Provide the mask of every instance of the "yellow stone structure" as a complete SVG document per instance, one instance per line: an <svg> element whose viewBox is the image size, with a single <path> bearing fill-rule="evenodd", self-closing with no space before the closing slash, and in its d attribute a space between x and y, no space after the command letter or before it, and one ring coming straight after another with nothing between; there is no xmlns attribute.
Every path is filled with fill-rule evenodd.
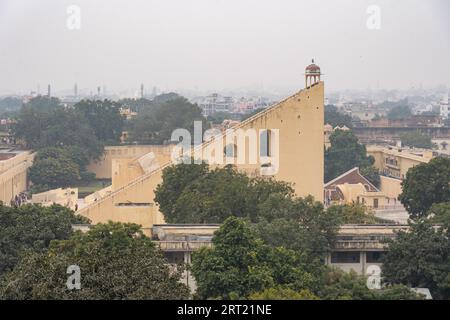
<svg viewBox="0 0 450 320"><path fill-rule="evenodd" d="M374 166L384 175L394 178L400 179L404 179L408 170L413 167L420 164L429 162L433 157L433 150L423 150L403 148L394 147L372 146L367 146L367 154L373 156L375 160Z"/></svg>
<svg viewBox="0 0 450 320"><path fill-rule="evenodd" d="M27 170L33 164L34 154L28 151L23 151L16 153L0 153L0 201L9 206L11 200L17 195L27 189Z"/></svg>
<svg viewBox="0 0 450 320"><path fill-rule="evenodd" d="M43 206L50 206L56 204L75 210L78 199L78 188L59 188L53 189L48 191L32 195L31 203L35 204L39 204Z"/></svg>
<svg viewBox="0 0 450 320"><path fill-rule="evenodd" d="M300 196L312 195L318 201L323 202L324 156L324 84L320 79L320 68L313 64L306 68L306 88L234 126L230 129L216 136L213 140L203 143L194 150L192 155L209 153L213 142L222 141L225 147L229 142L228 137L239 132L248 132L252 130L259 132L267 132L267 140L278 139L275 149L266 152L278 155L276 167L273 175L275 179L292 183L296 194ZM145 155L140 158L129 161L119 159L111 162L111 170L114 176L112 190L102 197L80 209L78 213L90 219L94 224L109 221L130 222L142 225L144 232L151 235L151 229L154 224L164 224L164 219L154 201L154 190L162 181L162 172L164 168L174 164L171 160L158 167L152 166L153 159L147 159ZM245 149L237 152L245 157L245 161L235 165L238 170L253 176L263 174L271 169L274 164L266 161L261 156L255 164L249 160L251 156L250 143L245 143ZM256 135L259 156L262 151L262 134ZM214 157L222 157L225 166L228 155L215 153ZM244 141L249 141L250 137L246 137Z"/></svg>
<svg viewBox="0 0 450 320"><path fill-rule="evenodd" d="M122 146L106 146L103 154L100 159L92 160L87 167L87 170L96 174L96 179L112 179L114 174L113 167L113 160L125 159L130 160L143 156L152 152L154 153L158 162L162 164L168 162L170 158L172 146L156 145L124 145Z"/></svg>

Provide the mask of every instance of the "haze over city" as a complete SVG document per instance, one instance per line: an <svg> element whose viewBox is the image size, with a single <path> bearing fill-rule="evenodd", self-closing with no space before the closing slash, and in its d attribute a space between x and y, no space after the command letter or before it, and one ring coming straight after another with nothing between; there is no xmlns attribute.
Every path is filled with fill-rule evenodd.
<svg viewBox="0 0 450 320"><path fill-rule="evenodd" d="M450 2L445 0L354 1L350 0L304 1L285 0L276 2L272 1L199 0L191 1L174 0L166 1L114 0L105 2L84 0L52 1L0 0L0 95L29 93L38 89L45 94L47 84L51 83L55 92L69 90L77 83L80 89L93 90L101 84L110 90L138 90L140 83L145 83L146 87L158 86L164 90L222 90L253 89L282 92L302 88L304 67L313 57L321 65L327 85L326 91L350 89L385 88L389 89L419 87L450 86L450 42L441 40L450 38ZM81 29L70 30L67 26L67 9L71 4L80 7ZM366 24L370 14L366 11L371 4L381 8L380 29L370 30Z"/></svg>

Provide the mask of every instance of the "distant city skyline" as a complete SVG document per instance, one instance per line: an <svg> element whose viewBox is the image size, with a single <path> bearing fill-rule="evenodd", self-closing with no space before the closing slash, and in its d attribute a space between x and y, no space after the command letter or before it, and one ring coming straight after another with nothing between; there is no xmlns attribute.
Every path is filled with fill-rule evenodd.
<svg viewBox="0 0 450 320"><path fill-rule="evenodd" d="M0 0L0 95L13 94L25 94L40 89L41 94L45 94L47 85L51 83L53 93L72 91L76 82L79 93L90 89L95 95L98 86L105 87L111 92L135 92L140 96L140 83L144 84L147 94L155 86L164 91L262 91L283 93L303 88L303 70L313 57L322 69L327 92L349 89L389 89L430 88L443 85L450 88L450 2L445 0L388 0L354 1L350 0L296 1L217 0L167 1L117 0L103 1ZM66 11L72 4L80 7L80 29L68 29L67 20L71 14ZM373 4L380 9L380 29L372 30L366 26L371 15L368 9Z"/></svg>

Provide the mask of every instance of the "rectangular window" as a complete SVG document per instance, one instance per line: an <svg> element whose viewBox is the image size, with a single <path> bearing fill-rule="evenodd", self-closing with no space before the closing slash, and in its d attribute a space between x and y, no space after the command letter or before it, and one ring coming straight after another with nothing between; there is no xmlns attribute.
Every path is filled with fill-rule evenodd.
<svg viewBox="0 0 450 320"><path fill-rule="evenodd" d="M164 254L169 264L180 264L184 262L184 252L175 252L166 251Z"/></svg>
<svg viewBox="0 0 450 320"><path fill-rule="evenodd" d="M331 257L331 263L360 263L360 252L332 252Z"/></svg>
<svg viewBox="0 0 450 320"><path fill-rule="evenodd" d="M260 133L260 156L263 157L269 157L271 156L270 145L271 143L270 138L271 134L270 130L265 130Z"/></svg>
<svg viewBox="0 0 450 320"><path fill-rule="evenodd" d="M373 206L374 208L378 208L379 204L379 202L378 198L375 198L373 201Z"/></svg>
<svg viewBox="0 0 450 320"><path fill-rule="evenodd" d="M381 263L381 260L384 254L384 252L380 251L374 251L372 252L366 252L366 262L369 263Z"/></svg>

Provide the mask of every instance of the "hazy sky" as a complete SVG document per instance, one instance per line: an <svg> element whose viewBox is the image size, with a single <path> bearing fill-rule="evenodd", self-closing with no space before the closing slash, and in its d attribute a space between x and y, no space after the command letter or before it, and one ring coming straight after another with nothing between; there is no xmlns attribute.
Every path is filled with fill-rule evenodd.
<svg viewBox="0 0 450 320"><path fill-rule="evenodd" d="M39 83L43 93L50 82L55 91L73 88L75 82L82 88L95 91L96 86L103 85L112 90L138 88L142 81L148 89L155 85L168 90L178 88L208 90L251 88L269 90L302 88L304 68L313 56L322 69L327 90L378 88L407 88L413 85L428 87L442 84L450 86L450 0L181 0L0 0L0 94L35 91ZM81 30L70 30L67 26L67 8L72 4L81 8ZM368 5L377 5L381 10L380 30L371 30L367 27Z"/></svg>

